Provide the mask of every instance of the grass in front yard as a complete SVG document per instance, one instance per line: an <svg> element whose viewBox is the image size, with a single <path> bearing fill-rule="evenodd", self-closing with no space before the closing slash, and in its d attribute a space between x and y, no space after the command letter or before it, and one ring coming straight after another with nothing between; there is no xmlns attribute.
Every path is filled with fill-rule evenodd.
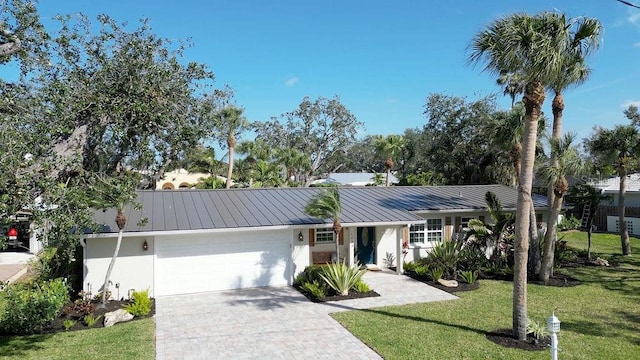
<svg viewBox="0 0 640 360"><path fill-rule="evenodd" d="M5 359L105 359L155 359L155 344L154 339L155 323L153 317L115 325L108 328L99 328L80 331L73 331L61 333L25 336L0 337L0 358Z"/></svg>
<svg viewBox="0 0 640 360"><path fill-rule="evenodd" d="M546 359L550 357L549 351L530 352L504 348L486 339L485 333L492 330L511 327L512 297L512 282L482 280L480 290L460 293L458 300L336 313L332 315L351 332L387 359ZM620 266L607 268L591 266L562 269L565 273L582 280L583 284L573 287L547 287L533 284L528 286L528 314L531 319L545 323L548 316L554 311L562 323L559 335L560 359L640 359L640 240L631 238L633 254L627 257L617 256L620 252L620 236L608 234L594 234L592 240L592 250L596 255L618 262ZM563 240L568 240L568 245L578 248L586 248L586 233L571 232Z"/></svg>

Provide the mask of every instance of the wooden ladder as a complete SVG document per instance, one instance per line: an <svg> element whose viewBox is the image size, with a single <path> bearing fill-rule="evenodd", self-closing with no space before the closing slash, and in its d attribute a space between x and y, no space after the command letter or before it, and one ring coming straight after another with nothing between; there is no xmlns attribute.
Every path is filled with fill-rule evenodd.
<svg viewBox="0 0 640 360"><path fill-rule="evenodd" d="M585 204L587 205L584 205L582 214L581 223L581 228L587 228L588 224L588 221L590 217L591 213L589 204Z"/></svg>

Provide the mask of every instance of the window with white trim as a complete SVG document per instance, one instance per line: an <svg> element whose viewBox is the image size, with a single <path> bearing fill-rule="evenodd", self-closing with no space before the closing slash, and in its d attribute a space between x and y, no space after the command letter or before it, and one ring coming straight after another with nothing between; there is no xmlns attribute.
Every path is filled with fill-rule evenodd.
<svg viewBox="0 0 640 360"><path fill-rule="evenodd" d="M410 226L409 236L409 240L410 244L418 243L419 244L424 243L425 234L424 229L425 231L425 225L423 224L415 224Z"/></svg>
<svg viewBox="0 0 640 360"><path fill-rule="evenodd" d="M335 241L334 234L335 236L334 229L330 227L328 228L320 228L316 229L315 234L315 242L318 243L332 243Z"/></svg>
<svg viewBox="0 0 640 360"><path fill-rule="evenodd" d="M431 219L426 219L426 224L421 224L411 225L409 235L410 244L423 244L427 242L434 241L442 241L444 237L444 223L443 219L439 218L433 218Z"/></svg>
<svg viewBox="0 0 640 360"><path fill-rule="evenodd" d="M427 219L427 224L425 232L426 234L426 241L442 241L444 236L444 223L442 219Z"/></svg>

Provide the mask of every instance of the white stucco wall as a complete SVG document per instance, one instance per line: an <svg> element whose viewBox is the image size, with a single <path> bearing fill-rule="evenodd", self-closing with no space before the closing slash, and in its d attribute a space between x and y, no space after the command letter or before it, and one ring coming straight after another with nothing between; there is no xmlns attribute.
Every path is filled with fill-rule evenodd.
<svg viewBox="0 0 640 360"><path fill-rule="evenodd" d="M391 254L394 260L398 258L397 249L396 251L397 246L398 236L402 236L402 232L401 228L375 227L376 237L376 242L375 263L380 267L387 267L385 259L387 258L387 254Z"/></svg>
<svg viewBox="0 0 640 360"><path fill-rule="evenodd" d="M309 253L310 249L309 244L309 233L306 229L301 231L296 229L293 233L293 244L294 244L292 253L293 267L293 277L292 281L295 281L295 277L301 272L308 266L310 265L310 257ZM299 233L302 233L303 237L303 241L298 241Z"/></svg>
<svg viewBox="0 0 640 360"><path fill-rule="evenodd" d="M118 298L118 289L115 285L119 285L119 297L127 298L129 289L142 290L148 289L153 297L154 269L154 244L153 237L135 237L133 238L123 238L118 256L110 277L112 284L109 288L113 299ZM88 238L86 242L84 253L83 289L97 295L103 285L108 266L116 246L116 238ZM142 247L145 240L148 244L148 250L144 252Z"/></svg>

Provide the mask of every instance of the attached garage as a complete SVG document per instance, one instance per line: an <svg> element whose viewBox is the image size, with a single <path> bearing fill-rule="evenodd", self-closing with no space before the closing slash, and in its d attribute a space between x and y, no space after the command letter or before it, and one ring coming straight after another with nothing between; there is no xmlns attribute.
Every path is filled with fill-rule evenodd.
<svg viewBox="0 0 640 360"><path fill-rule="evenodd" d="M286 286L291 276L291 252L292 232L288 230L262 231L242 231L184 236L156 236L155 241L155 250L156 258L154 264L155 295L157 296L265 286Z"/></svg>

